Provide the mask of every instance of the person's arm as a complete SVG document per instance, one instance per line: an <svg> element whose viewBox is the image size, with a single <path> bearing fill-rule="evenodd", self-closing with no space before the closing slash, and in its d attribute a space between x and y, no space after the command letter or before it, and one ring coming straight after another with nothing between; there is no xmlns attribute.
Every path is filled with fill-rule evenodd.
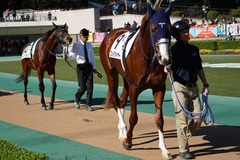
<svg viewBox="0 0 240 160"><path fill-rule="evenodd" d="M65 53L63 58L66 59L71 60L75 59L76 55L75 53L76 51L76 44L75 42L72 48L71 53L70 51L68 55L66 54Z"/></svg>
<svg viewBox="0 0 240 160"><path fill-rule="evenodd" d="M204 93L208 94L209 92L209 85L206 78L205 73L203 69L202 69L198 71L198 75L201 80L203 84L203 93Z"/></svg>

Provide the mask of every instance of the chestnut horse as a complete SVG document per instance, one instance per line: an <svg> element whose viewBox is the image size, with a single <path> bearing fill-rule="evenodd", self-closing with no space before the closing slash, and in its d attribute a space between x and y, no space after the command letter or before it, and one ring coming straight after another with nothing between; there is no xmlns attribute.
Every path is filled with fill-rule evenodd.
<svg viewBox="0 0 240 160"><path fill-rule="evenodd" d="M123 55L127 50L125 46L120 44L121 39L125 38L125 42L129 40L123 35L131 30L126 28L121 28L113 30L105 37L100 46L100 58L107 77L108 87L109 87L108 94L105 101L105 108L108 108L112 105L116 111L119 119L118 129L119 131L119 138L122 142L124 148L128 150L131 149L132 145L133 130L138 121L137 110L137 102L139 94L146 89L151 88L153 94L156 113L155 122L157 126L159 135L159 147L162 151L162 155L163 159L172 159L172 156L166 148L164 140L163 129L164 122L162 110L162 106L166 88L165 82L167 76L164 70L164 66L168 64L169 60L170 34L171 27L170 18L170 5L168 9L158 8L157 10L153 10L148 3L148 13L146 13L142 20L141 26L137 34L127 57L121 56L121 52ZM130 127L128 131L124 119L124 111L128 96L130 100L130 105L131 111L129 119ZM118 79L119 73L123 78L124 85L120 100L118 96ZM117 44L122 46L122 50L118 52L113 50L113 48L117 48ZM120 56L120 59L116 58Z"/></svg>
<svg viewBox="0 0 240 160"><path fill-rule="evenodd" d="M54 29L50 30L46 32L45 36L34 42L30 44L25 45L23 49L23 53L28 51L26 50L33 50L31 44L36 43L36 46L33 54L28 58L22 56L22 67L23 71L20 75L16 81L20 82L24 80L24 102L27 106L29 104L27 96L27 91L28 77L30 74L32 69L37 70L38 77L39 81L39 89L41 93L41 98L42 110L46 110L47 106L44 99L44 93L45 87L43 81L44 76L44 72L47 71L48 74L52 83L52 93L50 105L48 108L51 109L54 109L55 93L57 86L55 79L55 72L56 56L54 52L58 44L65 45L70 45L72 41L71 37L68 33L68 27L66 24L62 26L57 26L57 25L53 23Z"/></svg>

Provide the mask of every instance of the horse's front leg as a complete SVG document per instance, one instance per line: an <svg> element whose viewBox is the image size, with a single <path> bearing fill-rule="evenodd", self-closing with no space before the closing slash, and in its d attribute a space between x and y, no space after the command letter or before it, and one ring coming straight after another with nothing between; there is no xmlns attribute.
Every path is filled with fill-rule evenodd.
<svg viewBox="0 0 240 160"><path fill-rule="evenodd" d="M127 132L127 138L124 139L123 143L123 147L128 150L132 148L132 142L133 132L134 128L138 121L137 108L137 102L138 94L136 89L134 88L130 88L129 92L129 96L130 100L131 111L129 119L129 122L130 126L128 131Z"/></svg>
<svg viewBox="0 0 240 160"><path fill-rule="evenodd" d="M40 70L41 71L38 71L39 86L39 89L41 93L41 98L42 110L47 110L47 108L44 97L44 93L45 87L43 81L44 76L44 72Z"/></svg>
<svg viewBox="0 0 240 160"><path fill-rule="evenodd" d="M159 136L159 148L161 149L162 153L162 159L165 160L171 160L172 158L171 153L167 150L164 138L164 134L163 130L164 122L162 108L163 101L165 92L160 91L153 93L154 95L154 99L156 111L156 115L155 120L158 130Z"/></svg>
<svg viewBox="0 0 240 160"><path fill-rule="evenodd" d="M57 86L55 79L55 74L53 74L49 75L49 76L52 83L52 93L51 100L49 108L50 110L54 109L55 95L56 90Z"/></svg>

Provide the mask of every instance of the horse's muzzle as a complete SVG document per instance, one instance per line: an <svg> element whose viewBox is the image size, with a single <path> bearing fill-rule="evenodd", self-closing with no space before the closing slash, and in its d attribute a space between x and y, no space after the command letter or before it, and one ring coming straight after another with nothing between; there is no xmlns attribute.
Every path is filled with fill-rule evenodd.
<svg viewBox="0 0 240 160"><path fill-rule="evenodd" d="M160 55L161 56L157 56L157 59L160 65L164 65L164 66L168 65L169 61L169 57L164 57Z"/></svg>
<svg viewBox="0 0 240 160"><path fill-rule="evenodd" d="M63 39L62 41L62 45L67 46L65 45L70 45L72 42L72 38L66 38L68 39Z"/></svg>

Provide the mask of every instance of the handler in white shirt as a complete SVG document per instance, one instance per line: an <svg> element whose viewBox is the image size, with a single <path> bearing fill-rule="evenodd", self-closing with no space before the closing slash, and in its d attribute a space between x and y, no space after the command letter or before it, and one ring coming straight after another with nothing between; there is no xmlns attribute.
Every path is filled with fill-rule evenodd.
<svg viewBox="0 0 240 160"><path fill-rule="evenodd" d="M91 43L87 42L88 40L89 34L89 30L88 30L84 28L80 31L79 37L79 41L74 43L73 46L72 51L68 54L70 55L65 55L64 59L74 60L76 61L77 67L77 72L79 89L77 91L75 95L75 106L78 110L80 107L80 101L83 94L87 91L86 104L86 110L90 111L94 111L95 110L91 107L92 103L93 83L93 72L97 73L95 60L94 55L94 51Z"/></svg>

